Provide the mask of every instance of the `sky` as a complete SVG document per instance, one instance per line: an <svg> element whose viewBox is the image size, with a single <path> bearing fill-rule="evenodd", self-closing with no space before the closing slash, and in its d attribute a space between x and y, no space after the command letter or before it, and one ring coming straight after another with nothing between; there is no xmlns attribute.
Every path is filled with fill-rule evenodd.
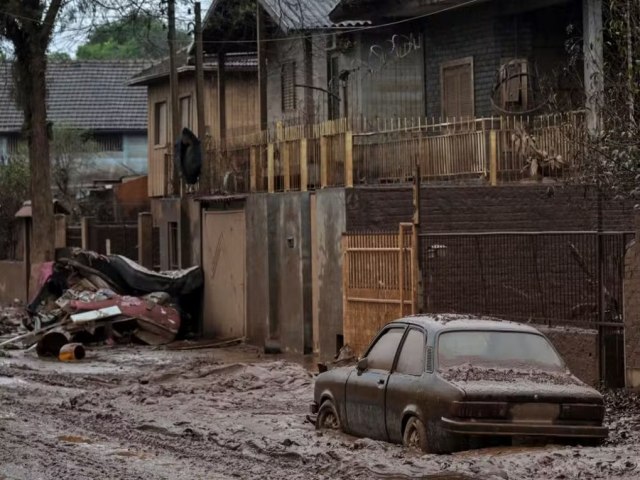
<svg viewBox="0 0 640 480"><path fill-rule="evenodd" d="M68 54L73 58L78 47L86 42L87 34L86 28L81 19L73 24L65 25L64 29L58 28L52 40L50 48L50 52L63 52ZM181 2L178 0L176 8L176 27L186 30L192 30L189 24L193 22L193 1ZM201 7L203 20L207 10L211 4L212 0L201 0ZM191 10L191 15L188 11Z"/></svg>

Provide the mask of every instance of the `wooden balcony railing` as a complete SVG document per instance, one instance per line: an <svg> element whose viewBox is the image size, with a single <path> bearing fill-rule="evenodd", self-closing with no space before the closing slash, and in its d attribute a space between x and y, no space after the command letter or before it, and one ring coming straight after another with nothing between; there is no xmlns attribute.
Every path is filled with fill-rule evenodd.
<svg viewBox="0 0 640 480"><path fill-rule="evenodd" d="M556 178L567 177L579 163L584 129L584 116L581 111L555 115L436 120L414 119L372 120L361 118L356 122L343 119L313 125L281 126L253 134L232 136L224 142L208 142L205 146L204 171L198 188L201 193L304 191L327 187L405 183L412 181L415 162L419 161L422 181L429 182L483 179L493 185L543 176ZM161 196L173 194L171 153L166 149L162 158L164 182L161 186L151 180L150 189Z"/></svg>

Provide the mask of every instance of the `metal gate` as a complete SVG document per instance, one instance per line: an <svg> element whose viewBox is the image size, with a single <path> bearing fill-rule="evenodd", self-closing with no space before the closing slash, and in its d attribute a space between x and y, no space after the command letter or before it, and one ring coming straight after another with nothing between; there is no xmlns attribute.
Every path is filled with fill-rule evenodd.
<svg viewBox="0 0 640 480"><path fill-rule="evenodd" d="M599 342L600 380L608 387L624 387L624 334L622 289L624 276L624 259L628 242L634 238L633 232L496 232L417 235L412 224L401 224L398 233L350 233L343 236L344 339L358 354L362 353L378 330L386 323L407 314L423 311L431 313L455 313L492 316L527 323L557 327L573 326L597 331Z"/></svg>
<svg viewBox="0 0 640 480"><path fill-rule="evenodd" d="M629 232L587 232L510 232L435 234L420 234L421 254L421 268L424 284L424 310L431 313L462 313L493 316L521 322L563 327L570 326L590 329L598 331L601 382L611 387L624 387L624 355L622 293L626 247L635 234Z"/></svg>
<svg viewBox="0 0 640 480"><path fill-rule="evenodd" d="M369 343L380 328L388 322L408 314L417 312L418 285L417 256L417 236L412 223L401 223L398 233L350 233L343 235L343 253L344 341L359 354L363 353Z"/></svg>

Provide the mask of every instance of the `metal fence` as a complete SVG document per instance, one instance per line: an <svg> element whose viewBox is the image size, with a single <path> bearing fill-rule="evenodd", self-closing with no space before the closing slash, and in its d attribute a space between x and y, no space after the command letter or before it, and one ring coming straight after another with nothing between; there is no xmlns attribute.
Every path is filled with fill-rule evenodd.
<svg viewBox="0 0 640 480"><path fill-rule="evenodd" d="M551 325L577 325L591 326L622 323L622 292L624 257L627 243L633 238L633 233L619 232L598 234L594 232L544 232L540 233L494 233L428 234L420 236L421 269L423 276L425 310L432 313L450 312L497 316L517 321ZM600 318L600 288L602 284L605 318Z"/></svg>

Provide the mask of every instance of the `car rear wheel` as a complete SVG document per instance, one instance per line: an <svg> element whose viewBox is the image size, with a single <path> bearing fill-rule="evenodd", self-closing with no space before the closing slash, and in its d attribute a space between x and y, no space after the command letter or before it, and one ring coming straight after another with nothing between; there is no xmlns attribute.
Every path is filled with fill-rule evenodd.
<svg viewBox="0 0 640 480"><path fill-rule="evenodd" d="M429 452L426 429L421 420L416 417L411 417L408 421L405 427L403 437L403 443L407 448L419 450L425 452Z"/></svg>
<svg viewBox="0 0 640 480"><path fill-rule="evenodd" d="M325 400L320 407L317 417L316 422L316 429L341 430L341 423L335 407L332 401L328 400Z"/></svg>

